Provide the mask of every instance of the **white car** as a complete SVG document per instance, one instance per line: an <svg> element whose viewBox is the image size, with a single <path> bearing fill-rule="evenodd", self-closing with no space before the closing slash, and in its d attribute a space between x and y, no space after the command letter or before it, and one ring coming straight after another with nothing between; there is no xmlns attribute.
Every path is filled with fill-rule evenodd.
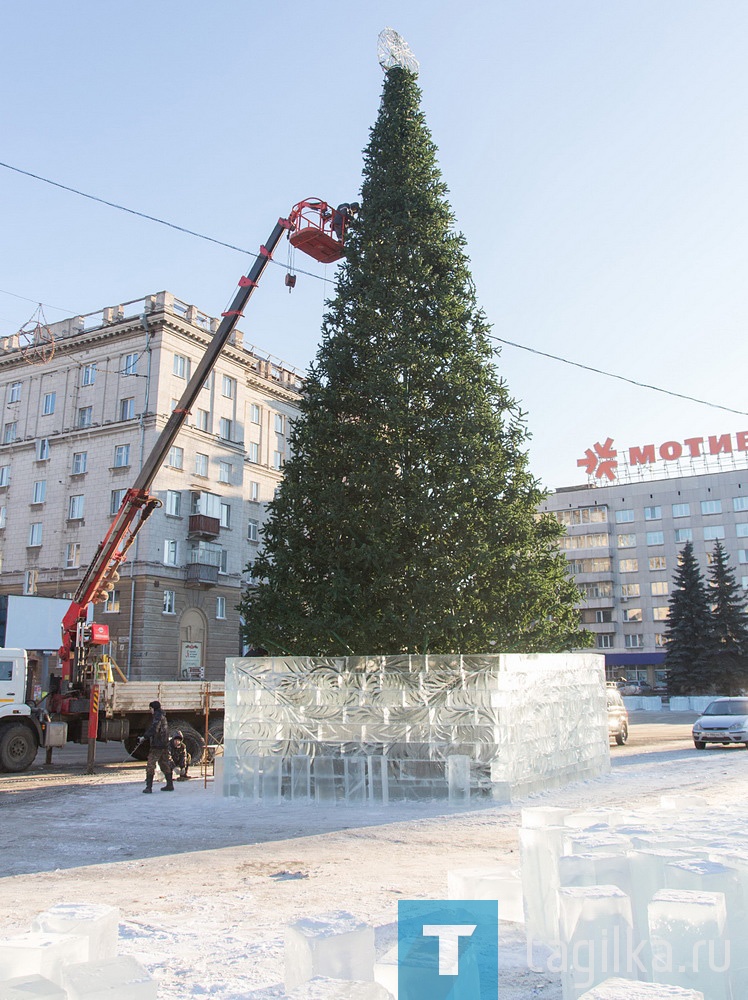
<svg viewBox="0 0 748 1000"><path fill-rule="evenodd" d="M692 733L695 749L704 750L708 743L719 743L723 745L742 743L748 748L748 697L727 697L717 699L709 704L702 715L694 723Z"/></svg>

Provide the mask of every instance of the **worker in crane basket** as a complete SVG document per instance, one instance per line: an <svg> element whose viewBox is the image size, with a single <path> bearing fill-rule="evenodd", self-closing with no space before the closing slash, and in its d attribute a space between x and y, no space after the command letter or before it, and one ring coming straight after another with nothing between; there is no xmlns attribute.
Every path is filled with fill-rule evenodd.
<svg viewBox="0 0 748 1000"><path fill-rule="evenodd" d="M180 771L177 781L184 781L189 779L188 769L191 762L191 756L188 751L185 743L183 734L181 730L177 730L172 737L169 743L169 750L174 770Z"/></svg>
<svg viewBox="0 0 748 1000"><path fill-rule="evenodd" d="M148 705L153 717L151 724L140 739L139 743L146 739L150 739L150 747L147 760L146 771L146 786L143 793L151 793L157 763L168 783L160 789L164 791L173 791L174 787L172 779L173 769L169 748L169 733L167 717L159 701L155 700Z"/></svg>

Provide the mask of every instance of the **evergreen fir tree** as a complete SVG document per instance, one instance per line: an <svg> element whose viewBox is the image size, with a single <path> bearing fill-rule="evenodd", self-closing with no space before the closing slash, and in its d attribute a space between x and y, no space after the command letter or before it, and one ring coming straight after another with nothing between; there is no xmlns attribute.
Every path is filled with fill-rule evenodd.
<svg viewBox="0 0 748 1000"><path fill-rule="evenodd" d="M716 646L713 673L716 690L724 694L737 694L744 688L746 680L746 655L748 651L748 617L744 609L744 597L729 566L724 548L718 540L714 548L714 556L710 572L710 598L712 603L713 635Z"/></svg>
<svg viewBox="0 0 748 1000"><path fill-rule="evenodd" d="M536 513L544 494L527 467L525 418L495 370L485 317L478 307L461 235L456 234L414 75L397 67L386 72L381 107L366 150L360 215L350 228L335 295L323 320L323 340L308 375L300 416L290 436L293 454L269 512L262 551L251 569L253 580L241 604L246 640L276 653L317 654L425 652L554 651L587 644L588 634L578 632L577 593L557 544L562 530L554 518Z"/></svg>
<svg viewBox="0 0 748 1000"><path fill-rule="evenodd" d="M708 592L697 560L694 555L692 542L685 543L680 555L680 562L674 576L674 588L669 599L669 615L665 629L666 652L665 664L668 672L668 692L672 695L686 695L711 693L713 684L711 675L714 649L713 625Z"/></svg>

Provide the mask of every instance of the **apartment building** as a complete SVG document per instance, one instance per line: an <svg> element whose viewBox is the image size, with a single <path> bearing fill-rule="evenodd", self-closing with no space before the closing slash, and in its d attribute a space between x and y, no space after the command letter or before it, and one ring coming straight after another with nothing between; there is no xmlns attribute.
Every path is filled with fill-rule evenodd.
<svg viewBox="0 0 748 1000"><path fill-rule="evenodd" d="M692 542L703 573L707 577L717 539L723 544L738 582L748 596L748 469L723 471L599 485L588 484L559 489L546 500L541 509L552 513L567 529L561 543L577 583L585 598L581 606L583 627L594 633L597 650L605 653L607 676L644 680L657 687L665 680L663 639L669 606L669 597L680 551L687 540Z"/></svg>
<svg viewBox="0 0 748 1000"><path fill-rule="evenodd" d="M141 299L0 341L0 398L3 406L0 439L0 593L72 598L84 571L220 322L164 291ZM120 579L107 604L96 606L95 619L109 624L112 656L130 679L223 678L225 657L241 653L237 603L258 547L268 501L272 499L289 452L289 428L298 410L302 384L298 372L246 345L237 330L225 348L151 488L162 504L144 524L123 566Z"/></svg>

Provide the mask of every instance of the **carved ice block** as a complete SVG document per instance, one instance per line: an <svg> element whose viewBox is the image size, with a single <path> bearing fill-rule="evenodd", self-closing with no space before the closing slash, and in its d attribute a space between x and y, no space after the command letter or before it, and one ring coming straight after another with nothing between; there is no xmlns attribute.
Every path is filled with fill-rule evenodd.
<svg viewBox="0 0 748 1000"><path fill-rule="evenodd" d="M377 982L355 981L344 981L321 977L316 977L307 983L289 991L287 995L287 1000L392 1000L393 993Z"/></svg>
<svg viewBox="0 0 748 1000"><path fill-rule="evenodd" d="M68 966L63 969L63 983L68 992L68 1000L157 1000L158 990L158 982L152 978L144 967L133 956L119 956L111 959Z"/></svg>
<svg viewBox="0 0 748 1000"><path fill-rule="evenodd" d="M465 755L450 755L447 759L448 800L450 804L458 804L469 801L470 796L470 758Z"/></svg>
<svg viewBox="0 0 748 1000"><path fill-rule="evenodd" d="M115 957L117 950L119 911L117 907L102 904L78 903L59 903L38 915L32 922L31 931L80 934L88 939L88 953L85 960L92 961Z"/></svg>
<svg viewBox="0 0 748 1000"><path fill-rule="evenodd" d="M26 976L40 975L57 984L62 985L62 968L64 964L86 961L88 956L89 942L86 936L37 931L36 930L0 939L0 980Z"/></svg>
<svg viewBox="0 0 748 1000"><path fill-rule="evenodd" d="M63 987L40 975L31 975L0 981L0 1000L67 1000L67 994Z"/></svg>
<svg viewBox="0 0 748 1000"><path fill-rule="evenodd" d="M346 912L336 912L312 918L304 918L286 927L285 936L285 970L284 981L287 990L291 990L317 976L349 980L373 981L373 968L375 959L374 940L374 929Z"/></svg>
<svg viewBox="0 0 748 1000"><path fill-rule="evenodd" d="M387 806L389 802L389 776L388 759L384 756L367 756L367 778L369 802Z"/></svg>
<svg viewBox="0 0 748 1000"><path fill-rule="evenodd" d="M275 805L281 802L283 759L282 755L266 754L261 759L262 773L261 777L262 799L263 803L270 805Z"/></svg>
<svg viewBox="0 0 748 1000"><path fill-rule="evenodd" d="M631 980L614 977L606 980L581 996L578 1000L704 1000L704 994L698 991L665 984L644 982L632 982Z"/></svg>
<svg viewBox="0 0 748 1000"><path fill-rule="evenodd" d="M524 924L522 884L519 872L509 866L497 866L489 868L454 869L448 871L448 898L452 900L497 900L499 920Z"/></svg>
<svg viewBox="0 0 748 1000"><path fill-rule="evenodd" d="M292 800L309 799L311 794L311 771L310 766L311 762L309 757L302 755L295 755L291 757L291 796Z"/></svg>
<svg viewBox="0 0 748 1000"><path fill-rule="evenodd" d="M344 795L346 804L358 804L366 801L366 759L362 757L346 757L344 761Z"/></svg>
<svg viewBox="0 0 748 1000"><path fill-rule="evenodd" d="M335 760L330 757L315 757L312 762L312 777L316 802L326 804L335 804L336 800L335 772L334 768Z"/></svg>
<svg viewBox="0 0 748 1000"><path fill-rule="evenodd" d="M636 972L633 960L633 931L630 899L615 885L599 885L584 887L561 887L558 891L559 913L559 943L566 958L561 976L563 1000L575 1000L591 987L609 978L612 970L635 978Z"/></svg>
<svg viewBox="0 0 748 1000"><path fill-rule="evenodd" d="M549 826L540 828L521 828L519 832L521 868L526 930L529 940L551 943L558 939L558 904L557 891L559 884L558 861L567 829L562 826Z"/></svg>
<svg viewBox="0 0 748 1000"><path fill-rule="evenodd" d="M711 1000L732 1000L728 976L729 956L725 938L726 912L724 893L716 892L700 892L685 890L664 890L655 894L649 905L649 925L652 954L652 975L655 983L668 983L699 990Z"/></svg>

